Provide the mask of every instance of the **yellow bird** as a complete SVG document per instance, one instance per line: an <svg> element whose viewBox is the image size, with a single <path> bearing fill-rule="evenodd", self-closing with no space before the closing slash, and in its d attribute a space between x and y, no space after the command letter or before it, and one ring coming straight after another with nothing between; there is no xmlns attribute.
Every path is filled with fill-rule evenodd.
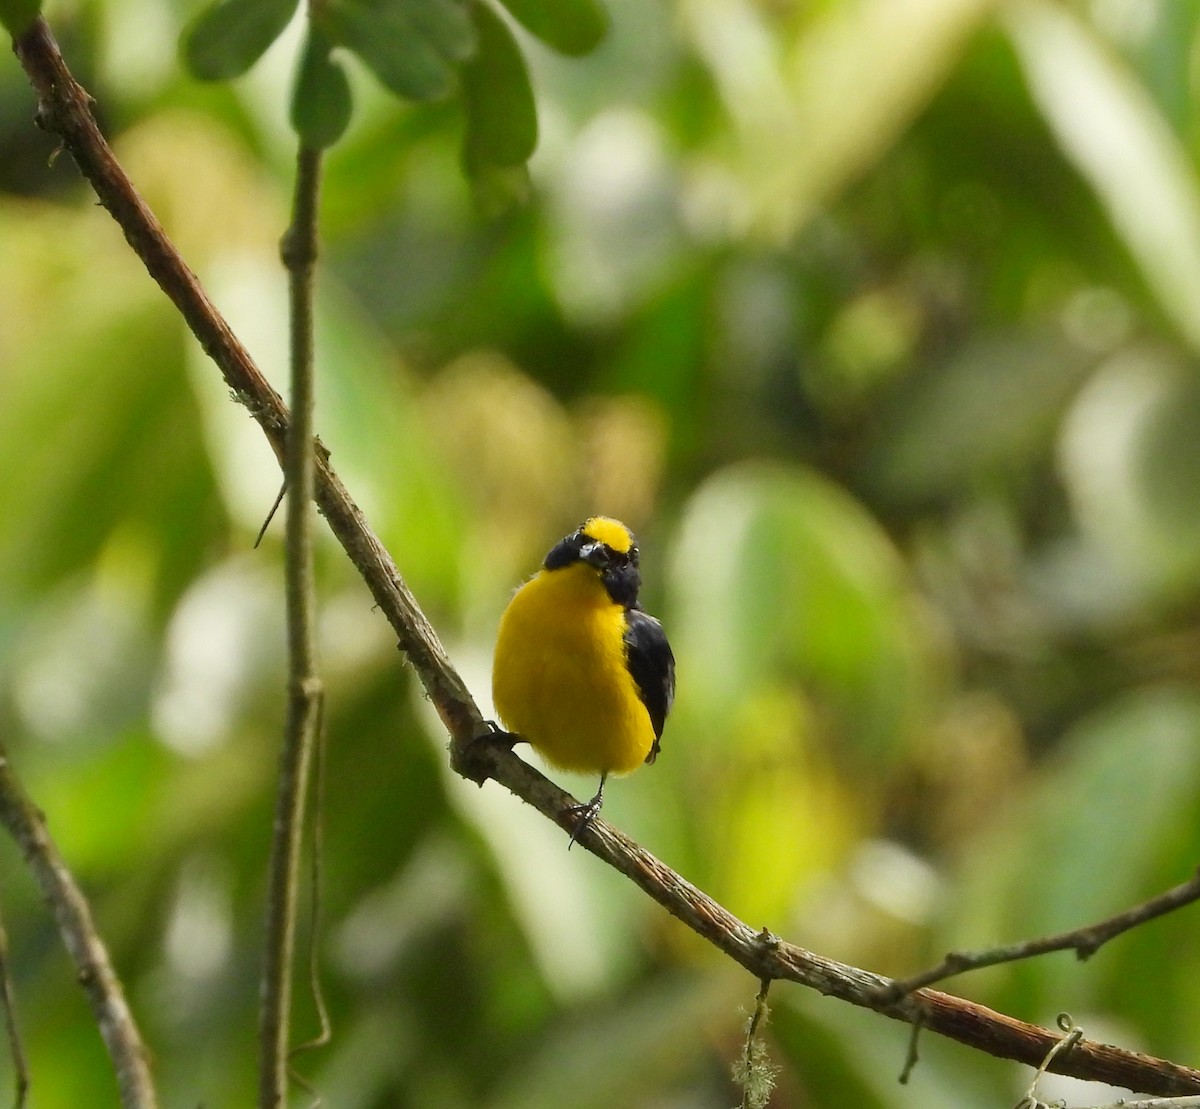
<svg viewBox="0 0 1200 1109"><path fill-rule="evenodd" d="M594 516L552 548L539 572L517 590L500 620L493 665L493 700L499 715L514 738L528 741L550 764L565 770L600 774L599 789L591 801L568 810L578 817L572 843L601 809L604 785L609 774L627 773L656 759L663 727L674 697L674 657L660 622L639 608L639 553L633 533L616 519Z"/></svg>

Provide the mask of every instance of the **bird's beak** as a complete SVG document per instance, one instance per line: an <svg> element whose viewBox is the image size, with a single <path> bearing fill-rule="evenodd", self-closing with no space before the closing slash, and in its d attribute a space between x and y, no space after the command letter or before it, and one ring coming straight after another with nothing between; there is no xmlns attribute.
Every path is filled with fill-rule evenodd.
<svg viewBox="0 0 1200 1109"><path fill-rule="evenodd" d="M595 541L588 541L581 546L579 552L580 560L599 569L605 568L609 564L603 544Z"/></svg>

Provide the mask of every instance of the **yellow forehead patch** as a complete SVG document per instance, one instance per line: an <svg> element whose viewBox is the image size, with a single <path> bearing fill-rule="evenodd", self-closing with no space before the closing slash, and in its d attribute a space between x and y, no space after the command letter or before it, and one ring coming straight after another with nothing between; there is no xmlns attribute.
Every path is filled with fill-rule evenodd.
<svg viewBox="0 0 1200 1109"><path fill-rule="evenodd" d="M585 535L606 545L616 552L623 553L628 552L634 543L632 534L626 526L619 521L609 517L597 516L588 519L580 529Z"/></svg>

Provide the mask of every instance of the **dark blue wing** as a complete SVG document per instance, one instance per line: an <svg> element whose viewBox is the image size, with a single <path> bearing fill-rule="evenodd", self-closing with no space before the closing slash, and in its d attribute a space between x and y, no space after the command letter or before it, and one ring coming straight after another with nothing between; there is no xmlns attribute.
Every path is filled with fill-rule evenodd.
<svg viewBox="0 0 1200 1109"><path fill-rule="evenodd" d="M675 667L674 658L665 633L659 621L639 608L634 607L626 610L626 629L624 637L628 668L637 686L640 697L647 709L654 729L655 741L646 759L647 764L653 762L659 751L659 739L674 698L675 682Z"/></svg>

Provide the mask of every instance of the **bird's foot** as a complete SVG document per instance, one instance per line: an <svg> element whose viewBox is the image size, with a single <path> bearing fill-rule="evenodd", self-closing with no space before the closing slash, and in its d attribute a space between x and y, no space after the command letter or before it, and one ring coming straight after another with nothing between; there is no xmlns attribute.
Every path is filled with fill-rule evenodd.
<svg viewBox="0 0 1200 1109"><path fill-rule="evenodd" d="M490 777L486 753L490 749L511 750L516 743L522 741L522 737L517 734L503 730L494 721L482 720L484 729L460 746L452 745L451 752L454 769L480 785Z"/></svg>
<svg viewBox="0 0 1200 1109"><path fill-rule="evenodd" d="M598 794L586 803L567 807L563 811L564 815L575 818L575 825L568 844L568 850L592 823L602 807L602 794Z"/></svg>

